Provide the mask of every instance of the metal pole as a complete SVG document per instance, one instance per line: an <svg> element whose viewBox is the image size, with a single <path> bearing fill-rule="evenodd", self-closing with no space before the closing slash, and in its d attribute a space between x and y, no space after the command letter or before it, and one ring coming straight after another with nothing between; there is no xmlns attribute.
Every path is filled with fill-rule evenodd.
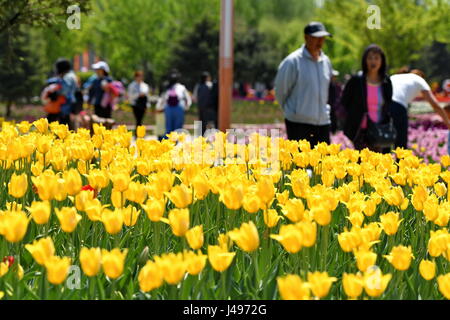
<svg viewBox="0 0 450 320"><path fill-rule="evenodd" d="M233 66L234 62L233 47L233 22L234 0L221 0L221 28L220 35L219 84L219 130L224 132L231 127L231 110L233 86Z"/></svg>

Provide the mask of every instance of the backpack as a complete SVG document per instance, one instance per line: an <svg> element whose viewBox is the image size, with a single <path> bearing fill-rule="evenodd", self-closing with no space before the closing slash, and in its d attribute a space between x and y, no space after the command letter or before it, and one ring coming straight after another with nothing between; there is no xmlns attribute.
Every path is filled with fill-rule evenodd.
<svg viewBox="0 0 450 320"><path fill-rule="evenodd" d="M167 104L172 107L174 107L178 106L180 102L179 99L179 98L175 89L175 86L171 87L168 92Z"/></svg>
<svg viewBox="0 0 450 320"><path fill-rule="evenodd" d="M47 82L48 84L44 89L41 94L41 99L44 104L44 111L50 114L56 114L60 113L62 105L67 102L65 96L59 93L62 88L61 82L53 79L51 79Z"/></svg>

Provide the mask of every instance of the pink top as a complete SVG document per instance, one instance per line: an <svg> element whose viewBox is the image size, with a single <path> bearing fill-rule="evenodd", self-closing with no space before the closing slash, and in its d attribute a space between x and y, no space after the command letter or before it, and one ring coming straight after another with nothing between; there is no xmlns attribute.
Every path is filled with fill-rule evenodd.
<svg viewBox="0 0 450 320"><path fill-rule="evenodd" d="M382 87L379 85L375 85L367 84L367 96L368 114L370 118L374 123L380 121L383 101L382 92ZM367 119L368 118L364 117L361 127L364 129L367 128Z"/></svg>

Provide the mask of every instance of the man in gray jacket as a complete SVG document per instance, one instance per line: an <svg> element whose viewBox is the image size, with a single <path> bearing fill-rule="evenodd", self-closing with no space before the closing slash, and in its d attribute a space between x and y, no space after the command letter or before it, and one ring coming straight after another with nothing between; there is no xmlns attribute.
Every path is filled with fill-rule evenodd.
<svg viewBox="0 0 450 320"><path fill-rule="evenodd" d="M320 142L330 143L330 107L328 103L329 88L333 70L330 60L322 51L326 36L332 36L320 22L312 22L304 28L305 44L285 58L279 67L275 82L275 91L276 97L284 111L288 140L308 140L313 147Z"/></svg>

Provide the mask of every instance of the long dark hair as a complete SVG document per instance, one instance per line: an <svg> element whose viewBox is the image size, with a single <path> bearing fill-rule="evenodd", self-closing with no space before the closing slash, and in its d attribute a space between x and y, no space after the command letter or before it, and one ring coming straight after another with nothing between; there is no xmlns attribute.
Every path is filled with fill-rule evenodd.
<svg viewBox="0 0 450 320"><path fill-rule="evenodd" d="M378 72L381 79L382 79L386 76L387 70L387 61L386 56L384 52L381 47L375 44L370 44L365 50L363 54L362 61L362 67L363 73L365 76L368 72L367 58L369 53L371 52L379 54L381 56L382 62L381 66Z"/></svg>

